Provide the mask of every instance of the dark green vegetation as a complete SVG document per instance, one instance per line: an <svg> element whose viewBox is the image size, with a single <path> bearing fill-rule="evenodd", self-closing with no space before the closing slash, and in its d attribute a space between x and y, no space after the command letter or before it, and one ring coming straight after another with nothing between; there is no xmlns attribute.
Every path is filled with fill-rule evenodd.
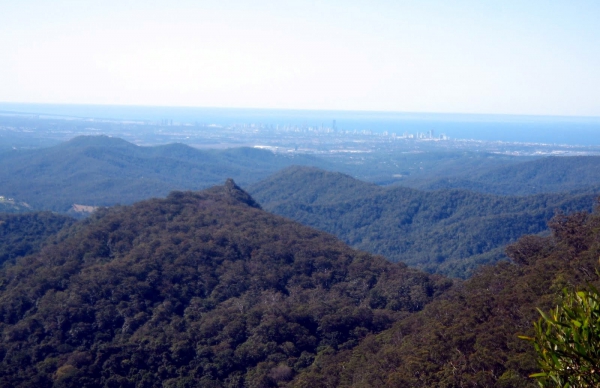
<svg viewBox="0 0 600 388"><path fill-rule="evenodd" d="M536 387L536 382L527 375L539 371L533 347L517 335L534 336L533 322L539 317L536 306L547 312L560 301L563 289L577 290L600 282L596 271L600 254L600 214L560 214L551 219L549 236L526 236L506 249L511 261L481 268L468 280L454 282L350 249L333 237L262 211L253 199L229 181L226 185L201 192L173 192L168 198L143 201L132 206L104 209L65 229L43 217L57 217L47 213L37 215L40 231L61 230L58 238L47 239L40 250L0 269L0 386L23 387L250 387ZM23 226L23 234L36 234ZM357 182L350 180L345 185L348 189ZM30 214L4 217L34 217Z"/></svg>
<svg viewBox="0 0 600 388"><path fill-rule="evenodd" d="M268 151L250 148L240 148L224 150L200 150L181 144L174 144L152 147L139 147L120 139L103 136L92 137L78 137L56 146L35 150L16 150L0 153L0 195L17 198L28 203L35 209L67 212L73 204L97 206L110 206L118 203L125 204L147 198L166 195L169 191L177 189L196 190L222 182L229 176L244 184L255 182L290 164L324 165L316 159L306 156L289 157L278 155Z"/></svg>
<svg viewBox="0 0 600 388"><path fill-rule="evenodd" d="M578 290L600 282L596 273L600 251L600 214L575 213L569 216L559 215L550 223L552 235L547 237L527 236L508 248L507 252L515 264L504 262L480 270L469 280L457 284L418 313L396 323L394 327L377 335L369 335L354 349L322 354L318 360L296 377L294 386L311 388L328 387L449 387L514 388L539 386L528 375L539 371L533 346L517 335L533 336L534 332L532 323L540 317L536 306L547 312L560 301L563 289Z"/></svg>
<svg viewBox="0 0 600 388"><path fill-rule="evenodd" d="M597 190L600 185L600 156L573 156L571 157L550 157L503 166L482 167L479 171L469 171L468 174L456 172L439 179L407 180L401 184L411 187L430 190L446 189L450 188L463 189L486 193L502 195L526 195L555 192L563 192L593 188Z"/></svg>
<svg viewBox="0 0 600 388"><path fill-rule="evenodd" d="M430 271L457 277L467 277L475 267L504 258L503 247L523 235L539 233L546 230L546 223L557 210L565 211L590 210L596 195L590 193L574 195L548 194L525 197L510 197L482 194L464 190L421 191L403 187L382 187L356 180L346 175L305 167L291 167L249 188L249 192L268 210L302 223L334 234L356 248L382 255L393 261L399 261Z"/></svg>
<svg viewBox="0 0 600 388"><path fill-rule="evenodd" d="M47 212L41 212L39 213L11 214L4 214L0 213L0 265L6 262L13 262L15 258L23 256L37 252L49 237L70 226L76 221L72 218Z"/></svg>
<svg viewBox="0 0 600 388"><path fill-rule="evenodd" d="M269 387L290 385L294 377L329 354L349 352L365 337L389 328L394 323L420 310L451 285L451 281L351 249L332 236L265 212L230 180L225 185L202 192L173 192L165 199L153 199L125 207L103 208L60 234L61 238L43 247L38 253L18 259L15 265L0 269L0 387Z"/></svg>

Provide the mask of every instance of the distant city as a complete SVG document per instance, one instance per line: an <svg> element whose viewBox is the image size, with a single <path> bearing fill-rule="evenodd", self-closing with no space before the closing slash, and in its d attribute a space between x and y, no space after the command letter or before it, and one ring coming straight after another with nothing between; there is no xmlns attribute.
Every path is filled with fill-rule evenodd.
<svg viewBox="0 0 600 388"><path fill-rule="evenodd" d="M382 132L366 129L341 129L334 119L328 124L313 125L241 123L231 125L190 123L170 119L148 120L124 120L66 117L43 115L4 113L0 115L0 148L5 149L29 148L53 145L81 135L103 135L119 137L138 145L153 145L179 142L199 148L211 148L252 147L267 149L277 152L313 154L331 158L349 157L343 155L375 153L381 154L408 153L448 150L460 150L525 156L560 155L583 155L600 154L600 146L584 146L527 142L487 141L483 140L451 138L443 133L437 134L434 129L413 132L388 130Z"/></svg>
<svg viewBox="0 0 600 388"><path fill-rule="evenodd" d="M278 153L304 153L336 158L343 154L388 153L410 153L451 150L461 150L521 156L562 155L583 155L600 154L600 144L593 144L594 137L589 137L591 145L583 145L538 141L519 141L491 140L450 136L438 129L445 126L450 129L478 125L480 136L490 139L519 128L523 131L553 132L555 138L559 139L570 131L584 134L595 129L596 122L581 120L569 124L544 118L526 121L507 120L495 122L463 118L461 123L452 115L443 123L439 117L434 121L409 117L400 121L394 116L394 120L383 114L379 116L372 114L368 117L373 127L367 127L366 114L352 116L354 121L349 119L349 112L343 120L327 119L324 112L309 112L304 124L300 112L260 112L252 115L247 111L220 111L205 115L203 120L191 120L196 116L179 114L183 119L152 117L144 120L135 118L136 114L148 113L130 113L131 119L119 111L113 114L118 118L93 118L75 114L67 115L61 110L56 113L38 113L7 111L0 112L0 148L5 149L29 148L53 145L81 135L104 135L122 138L137 145L153 145L180 142L199 148L227 148L244 146L268 149ZM259 118L262 122L242 121ZM595 133L600 137L600 125ZM165 112L153 112L154 116ZM229 112L231 116L224 117Z"/></svg>

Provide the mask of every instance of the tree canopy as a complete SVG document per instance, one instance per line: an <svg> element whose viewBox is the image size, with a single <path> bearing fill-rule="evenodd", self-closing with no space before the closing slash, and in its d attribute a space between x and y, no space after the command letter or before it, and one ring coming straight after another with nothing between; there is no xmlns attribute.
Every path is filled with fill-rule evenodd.
<svg viewBox="0 0 600 388"><path fill-rule="evenodd" d="M269 387L290 385L295 376L325 355L354 348L366 336L383 331L396 322L420 310L451 285L451 281L351 249L332 236L263 211L251 197L229 180L226 185L201 192L173 192L165 199L154 199L127 206L102 209L60 233L61 237L34 254L17 259L16 264L0 269L0 385L15 387Z"/></svg>
<svg viewBox="0 0 600 388"><path fill-rule="evenodd" d="M537 387L537 381L529 376L540 371L535 350L528 342L518 339L518 335L534 337L533 323L540 317L537 308L546 311L561 303L562 289L581 289L589 284L596 286L600 283L596 270L600 251L600 214L573 213L557 215L550 224L553 233L548 237L528 236L509 247L507 254L514 259L514 263L504 262L481 268L468 280L456 283L452 288L432 301L421 311L395 323L393 327L379 334L366 336L355 349L326 354L295 378L294 387L329 387L340 386L363 387L469 387L496 388Z"/></svg>
<svg viewBox="0 0 600 388"><path fill-rule="evenodd" d="M483 264L490 264L505 258L504 245L514 242L523 235L547 232L547 223L557 211L570 212L591 209L596 195L592 193L572 195L562 194L548 194L523 197L509 197L484 194L463 190L422 191L403 187L382 187L359 181L347 175L306 167L290 167L250 187L249 192L269 211L333 234L355 248L382 255L393 261L400 261L427 271L462 278L469 277L473 270Z"/></svg>

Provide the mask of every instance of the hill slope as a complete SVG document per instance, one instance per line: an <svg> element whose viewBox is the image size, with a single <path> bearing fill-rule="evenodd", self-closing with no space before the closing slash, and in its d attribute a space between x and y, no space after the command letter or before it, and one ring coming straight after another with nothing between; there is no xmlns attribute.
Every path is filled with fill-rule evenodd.
<svg viewBox="0 0 600 388"><path fill-rule="evenodd" d="M464 175L457 175L436 180L407 182L402 184L412 187L429 190L435 190L451 188L466 189L479 192L502 195L528 195L553 192L555 193L586 189L591 187L596 188L600 187L600 156L572 156L570 157L548 157L516 164L488 169L478 172L470 172L468 176Z"/></svg>
<svg viewBox="0 0 600 388"><path fill-rule="evenodd" d="M265 212L230 180L223 186L196 193L172 192L167 199L153 199L125 207L103 209L75 225L55 244L45 246L38 254L19 259L15 265L0 270L0 385L15 387L193 387L283 386L312 363L319 352L353 348L366 335L384 330L424 306L450 285L449 281L351 249L331 236Z"/></svg>
<svg viewBox="0 0 600 388"><path fill-rule="evenodd" d="M503 246L526 234L538 233L546 230L546 223L556 211L590 210L596 194L567 195L561 194L550 194L525 197L503 197L483 194L462 190L443 190L430 192L401 187L381 187L357 181L346 175L322 171L315 168L291 167L250 187L249 192L268 210L302 223L334 234L356 248L383 255L393 261L400 261L430 271L461 277L467 277L472 269L482 264L493 262L503 257Z"/></svg>
<svg viewBox="0 0 600 388"><path fill-rule="evenodd" d="M48 212L32 212L24 214L4 214L0 213L0 266L6 262L12 262L16 258L37 252L49 237L72 225L76 221L69 217Z"/></svg>
<svg viewBox="0 0 600 388"><path fill-rule="evenodd" d="M293 387L408 387L421 388L438 387L533 388L539 385L527 375L539 371L532 345L528 342L518 339L517 335L534 335L532 322L540 318L536 306L547 312L560 301L562 288L574 290L585 288L591 283L598 286L600 280L596 274L600 252L600 215L575 214L555 218L551 224L553 235L543 238L532 236L524 237L507 251L518 265L503 263L483 269L464 283L458 284L442 296L426 306L424 310L398 323L392 328L378 335L365 338L358 347L350 351L329 352L296 378Z"/></svg>
<svg viewBox="0 0 600 388"><path fill-rule="evenodd" d="M0 195L17 198L28 203L36 209L66 212L74 204L97 206L109 206L118 203L125 204L150 197L163 196L173 189L197 190L222 182L229 176L244 184L257 181L282 168L293 164L324 165L319 160L306 156L289 157L275 154L269 151L250 148L243 148L223 150L198 150L182 144L174 144L152 147L139 147L120 139L103 136L92 137L86 136L76 138L53 147L35 150L16 150L0 154Z"/></svg>

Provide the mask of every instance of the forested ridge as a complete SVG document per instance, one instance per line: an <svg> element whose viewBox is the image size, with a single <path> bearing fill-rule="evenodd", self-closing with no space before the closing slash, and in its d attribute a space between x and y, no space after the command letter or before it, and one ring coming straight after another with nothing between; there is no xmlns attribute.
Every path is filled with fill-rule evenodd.
<svg viewBox="0 0 600 388"><path fill-rule="evenodd" d="M401 261L425 270L457 277L468 277L472 270L483 264L489 264L505 257L503 253L505 244L516 241L521 235L541 233L547 229L546 223L558 211L568 212L591 209L597 193L545 194L524 197L491 195L462 190L421 191L404 187L383 187L359 181L346 175L308 167L290 167L248 188L249 192L268 210L302 223L334 234L353 247L382 255L393 261Z"/></svg>
<svg viewBox="0 0 600 388"><path fill-rule="evenodd" d="M464 387L499 388L538 387L537 382L527 376L539 370L533 346L517 335L533 336L533 322L540 317L537 308L547 311L561 301L563 289L578 291L600 283L597 273L600 254L600 213L591 214L581 213L557 215L550 224L553 233L548 237L526 236L507 248L508 255L513 259L513 263L504 262L482 268L470 279L462 283L457 283L448 291L428 305L420 312L396 323L394 327L377 335L369 335L354 350L330 352L296 378L295 387Z"/></svg>
<svg viewBox="0 0 600 388"><path fill-rule="evenodd" d="M150 147L137 146L121 139L104 136L81 136L55 146L32 150L13 150L0 153L0 196L11 197L27 203L37 210L68 211L73 204L96 206L111 206L115 204L127 204L147 198L165 196L172 190L196 190L222 183L227 177L232 177L242 184L255 182L286 166L297 164L327 166L325 162L309 156L298 155L292 156L277 155L270 151L251 148L238 148L222 150L199 150L183 144L172 144ZM9 210L31 210L22 206L18 208L11 206Z"/></svg>
<svg viewBox="0 0 600 388"><path fill-rule="evenodd" d="M553 156L504 166L494 166L475 171L469 171L468 175L458 172L436 179L412 180L402 183L411 187L429 190L435 190L452 188L457 189L466 189L479 192L501 195L529 195L555 192L582 191L593 189L597 192L600 187L600 156Z"/></svg>
<svg viewBox="0 0 600 388"><path fill-rule="evenodd" d="M353 349L366 336L380 332L423 308L452 285L450 280L386 261L381 257L355 251L332 236L263 211L252 198L229 180L226 185L199 192L173 192L165 199L153 199L126 206L100 209L88 218L71 226L36 252L0 269L0 387L259 387L292 386L296 376L328 354Z"/></svg>
<svg viewBox="0 0 600 388"><path fill-rule="evenodd" d="M581 212L556 215L549 223L551 234L524 236L506 249L510 261L480 268L467 281L452 281L349 248L332 236L263 211L259 204L230 180L225 185L199 192L174 192L164 199L151 199L128 206L103 208L81 222L49 213L2 216L4 236L40 236L29 251L15 252L16 261L0 268L0 386L21 387L279 387L533 387L537 384L527 376L538 370L530 343L519 339L517 335L531 335L538 308L548 310L560 300L561 289L577 290L600 282L596 273L600 251L600 215ZM372 186L338 176L339 184L348 188L355 184L366 189Z"/></svg>

